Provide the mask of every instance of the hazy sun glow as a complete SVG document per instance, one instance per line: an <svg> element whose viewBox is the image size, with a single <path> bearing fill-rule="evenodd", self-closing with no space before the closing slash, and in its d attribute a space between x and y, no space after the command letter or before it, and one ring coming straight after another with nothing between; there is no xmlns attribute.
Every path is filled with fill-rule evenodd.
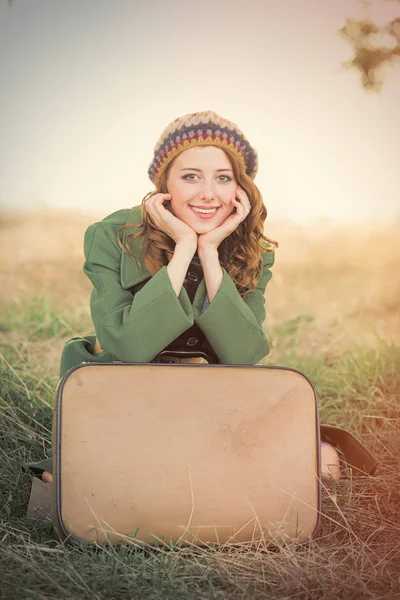
<svg viewBox="0 0 400 600"><path fill-rule="evenodd" d="M198 110L211 109L236 122L259 152L259 172L256 181L262 192L271 218L310 222L323 218L341 222L388 221L399 218L400 157L400 82L400 67L388 68L382 94L367 94L361 89L359 74L340 65L352 55L351 47L335 33L350 16L365 15L362 3L354 0L253 1L244 4L238 0L206 0L201 4L179 0L170 3L121 0L109 3L92 0L51 3L47 0L15 0L10 9L4 0L0 6L0 72L3 85L2 96L0 158L0 205L7 209L41 208L70 208L103 213L138 204L152 186L146 175L154 146L163 128L175 117ZM372 17L384 20L386 15L371 7Z"/></svg>

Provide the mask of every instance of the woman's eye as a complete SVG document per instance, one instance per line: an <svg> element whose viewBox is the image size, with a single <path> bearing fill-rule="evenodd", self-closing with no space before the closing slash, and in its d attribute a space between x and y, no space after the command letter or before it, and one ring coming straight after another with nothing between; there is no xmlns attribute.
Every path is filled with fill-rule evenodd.
<svg viewBox="0 0 400 600"><path fill-rule="evenodd" d="M189 173L182 176L182 179L188 181L195 181L198 177L198 175L194 173ZM221 175L217 177L218 181L223 182L223 183L232 181L232 177L231 177L227 175Z"/></svg>

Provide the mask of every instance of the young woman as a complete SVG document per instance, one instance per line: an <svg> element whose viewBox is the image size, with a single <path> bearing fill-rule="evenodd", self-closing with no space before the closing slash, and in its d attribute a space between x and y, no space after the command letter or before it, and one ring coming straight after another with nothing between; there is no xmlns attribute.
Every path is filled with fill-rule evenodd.
<svg viewBox="0 0 400 600"><path fill-rule="evenodd" d="M175 120L165 129L155 147L154 158L147 172L156 189L145 197L140 207L121 210L90 226L85 235L84 248L85 258L84 271L93 284L91 311L96 335L72 339L65 346L61 361L60 377L72 366L84 361L100 361L147 362L156 361L160 352L185 347L190 350L212 352L221 364L256 364L270 351L263 327L265 317L264 294L274 260L274 249L279 245L264 235L263 230L267 212L254 179L257 172L257 153L237 126L213 112L206 111L186 115ZM339 478L339 456L332 446L326 444L321 447L323 471ZM43 481L52 481L50 459L41 463Z"/></svg>

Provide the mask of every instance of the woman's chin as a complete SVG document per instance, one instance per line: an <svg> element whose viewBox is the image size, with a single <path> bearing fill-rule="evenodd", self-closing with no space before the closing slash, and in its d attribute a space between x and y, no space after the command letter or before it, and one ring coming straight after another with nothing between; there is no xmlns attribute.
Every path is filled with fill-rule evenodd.
<svg viewBox="0 0 400 600"><path fill-rule="evenodd" d="M207 225L194 225L192 224L191 226L194 230L197 235L203 235L208 233L212 231L216 228L215 226Z"/></svg>
<svg viewBox="0 0 400 600"><path fill-rule="evenodd" d="M215 220L204 220L203 222L199 219L191 219L187 224L194 230L197 235L205 234L210 232L217 228L220 223L212 222Z"/></svg>

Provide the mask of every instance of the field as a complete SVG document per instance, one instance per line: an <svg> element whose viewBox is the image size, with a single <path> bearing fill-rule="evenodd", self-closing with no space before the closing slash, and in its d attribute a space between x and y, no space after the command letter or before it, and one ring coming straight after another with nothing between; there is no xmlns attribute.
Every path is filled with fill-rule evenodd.
<svg viewBox="0 0 400 600"><path fill-rule="evenodd" d="M321 423L340 425L356 434L379 461L376 476L324 481L322 526L309 546L283 545L278 552L270 552L261 544L239 548L188 548L180 547L139 550L132 545L104 550L65 546L57 541L49 527L25 520L31 476L22 469L23 462L41 459L50 442L52 396L57 382L60 352L66 340L74 335L93 333L89 312L90 283L82 272L82 242L84 230L98 216L73 213L0 214L0 453L0 598L143 599L233 599L262 598L318 600L400 599L400 224L389 228L368 226L336 227L323 223L315 227L270 223L266 232L280 243L266 296L267 316L265 326L271 349L264 363L296 367L311 377L319 395Z"/></svg>

